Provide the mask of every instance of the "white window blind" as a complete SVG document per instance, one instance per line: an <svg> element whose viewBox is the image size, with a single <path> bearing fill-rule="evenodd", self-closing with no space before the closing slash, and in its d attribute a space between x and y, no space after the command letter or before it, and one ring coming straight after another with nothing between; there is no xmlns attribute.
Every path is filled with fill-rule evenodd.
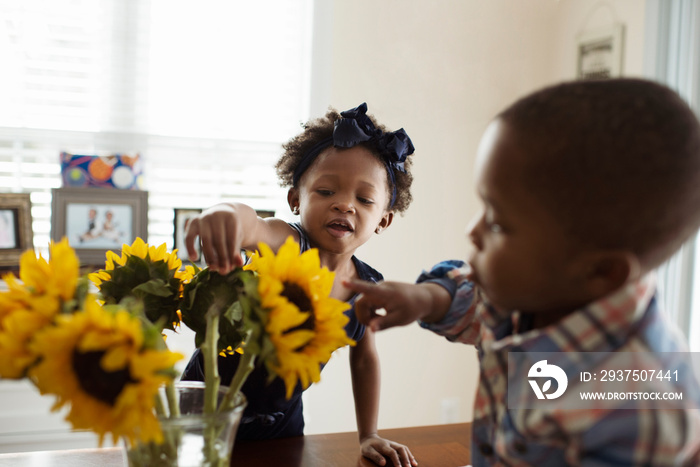
<svg viewBox="0 0 700 467"><path fill-rule="evenodd" d="M693 0L647 0L646 5L647 24L645 34L645 74L650 78L663 82L678 92L700 117L700 4ZM697 292L700 288L700 252L697 235L692 238L671 258L658 268L661 297L664 308L672 320L676 322L689 341L691 350L696 351L700 350L700 344L696 337L700 331L700 296Z"/></svg>
<svg viewBox="0 0 700 467"><path fill-rule="evenodd" d="M46 254L50 235L51 188L61 187L59 155L61 151L77 154L140 154L144 164L144 187L149 193L149 242L173 244L173 208L204 208L221 201L240 200L262 210L278 210L285 197L272 168L281 151L280 144L298 132L308 113L312 9L312 0L269 0L250 2L219 0L184 1L171 0L0 0L0 179L0 192L31 192L35 248Z"/></svg>

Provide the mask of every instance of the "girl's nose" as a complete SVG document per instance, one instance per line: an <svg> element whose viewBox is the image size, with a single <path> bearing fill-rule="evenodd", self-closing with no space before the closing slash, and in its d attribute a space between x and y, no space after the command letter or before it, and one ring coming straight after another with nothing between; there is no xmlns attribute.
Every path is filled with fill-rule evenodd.
<svg viewBox="0 0 700 467"><path fill-rule="evenodd" d="M354 203L348 200L343 199L339 199L334 203L333 208L341 212L346 213L354 213L355 211Z"/></svg>
<svg viewBox="0 0 700 467"><path fill-rule="evenodd" d="M353 198L349 196L344 196L338 195L338 196L333 204L333 208L340 212L347 213L355 213L355 203L353 203Z"/></svg>

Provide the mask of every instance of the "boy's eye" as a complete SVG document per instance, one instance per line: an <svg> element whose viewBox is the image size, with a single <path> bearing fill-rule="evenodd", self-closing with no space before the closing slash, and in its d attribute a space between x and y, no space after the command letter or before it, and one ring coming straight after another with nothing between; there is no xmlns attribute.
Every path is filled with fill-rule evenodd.
<svg viewBox="0 0 700 467"><path fill-rule="evenodd" d="M502 225L495 220L493 214L487 211L484 216L484 224L489 231L493 233L502 233L503 229Z"/></svg>
<svg viewBox="0 0 700 467"><path fill-rule="evenodd" d="M356 198L362 203L365 204L370 205L374 203L371 199L369 199L365 198L361 197Z"/></svg>
<svg viewBox="0 0 700 467"><path fill-rule="evenodd" d="M333 194L334 193L330 190L320 189L316 192L323 196L329 196Z"/></svg>
<svg viewBox="0 0 700 467"><path fill-rule="evenodd" d="M487 223L487 226L490 232L491 231L493 233L502 233L503 231L503 229L501 225L496 223Z"/></svg>

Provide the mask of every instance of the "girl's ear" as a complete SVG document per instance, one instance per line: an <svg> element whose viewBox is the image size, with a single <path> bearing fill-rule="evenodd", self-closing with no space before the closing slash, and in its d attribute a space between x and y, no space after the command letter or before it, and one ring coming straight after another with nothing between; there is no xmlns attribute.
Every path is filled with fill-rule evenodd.
<svg viewBox="0 0 700 467"><path fill-rule="evenodd" d="M288 190L287 198L289 207L294 214L299 214L299 190L293 187Z"/></svg>
<svg viewBox="0 0 700 467"><path fill-rule="evenodd" d="M375 231L376 234L380 234L382 231L390 226L393 220L394 212L392 211L386 211L379 223Z"/></svg>
<svg viewBox="0 0 700 467"><path fill-rule="evenodd" d="M635 255L628 251L622 250L614 250L596 253L590 264L589 272L586 278L587 286L589 292L594 299L602 297L622 287L625 283L639 279L641 275L641 266L639 260Z"/></svg>

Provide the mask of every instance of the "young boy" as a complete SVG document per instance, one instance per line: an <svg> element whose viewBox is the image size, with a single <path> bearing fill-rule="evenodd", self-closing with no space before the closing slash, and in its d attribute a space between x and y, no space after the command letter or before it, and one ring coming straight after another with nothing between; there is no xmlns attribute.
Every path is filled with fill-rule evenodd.
<svg viewBox="0 0 700 467"><path fill-rule="evenodd" d="M570 406L512 407L510 391L531 390L527 384L515 384L512 375L539 376L543 361L527 368L509 367L509 356L551 351L578 364L576 373L569 373L569 389L582 386L581 368L600 379L607 361L601 356L638 352L654 356L661 352L685 352L682 340L665 320L656 298L654 269L671 256L700 226L700 127L694 113L673 91L656 83L635 79L617 79L602 81L579 81L548 87L515 102L490 124L479 146L476 164L476 188L484 206L467 234L474 248L467 263L446 260L420 276L418 284L350 282L348 286L362 294L355 304L358 318L376 330L421 320L421 325L452 340L477 346L481 371L474 411L472 455L473 465L700 465L700 411L697 403L698 393L692 375L685 375L683 408L660 408L649 402L621 401L591 408ZM558 393L545 396L553 399L567 387L558 380Z"/></svg>

